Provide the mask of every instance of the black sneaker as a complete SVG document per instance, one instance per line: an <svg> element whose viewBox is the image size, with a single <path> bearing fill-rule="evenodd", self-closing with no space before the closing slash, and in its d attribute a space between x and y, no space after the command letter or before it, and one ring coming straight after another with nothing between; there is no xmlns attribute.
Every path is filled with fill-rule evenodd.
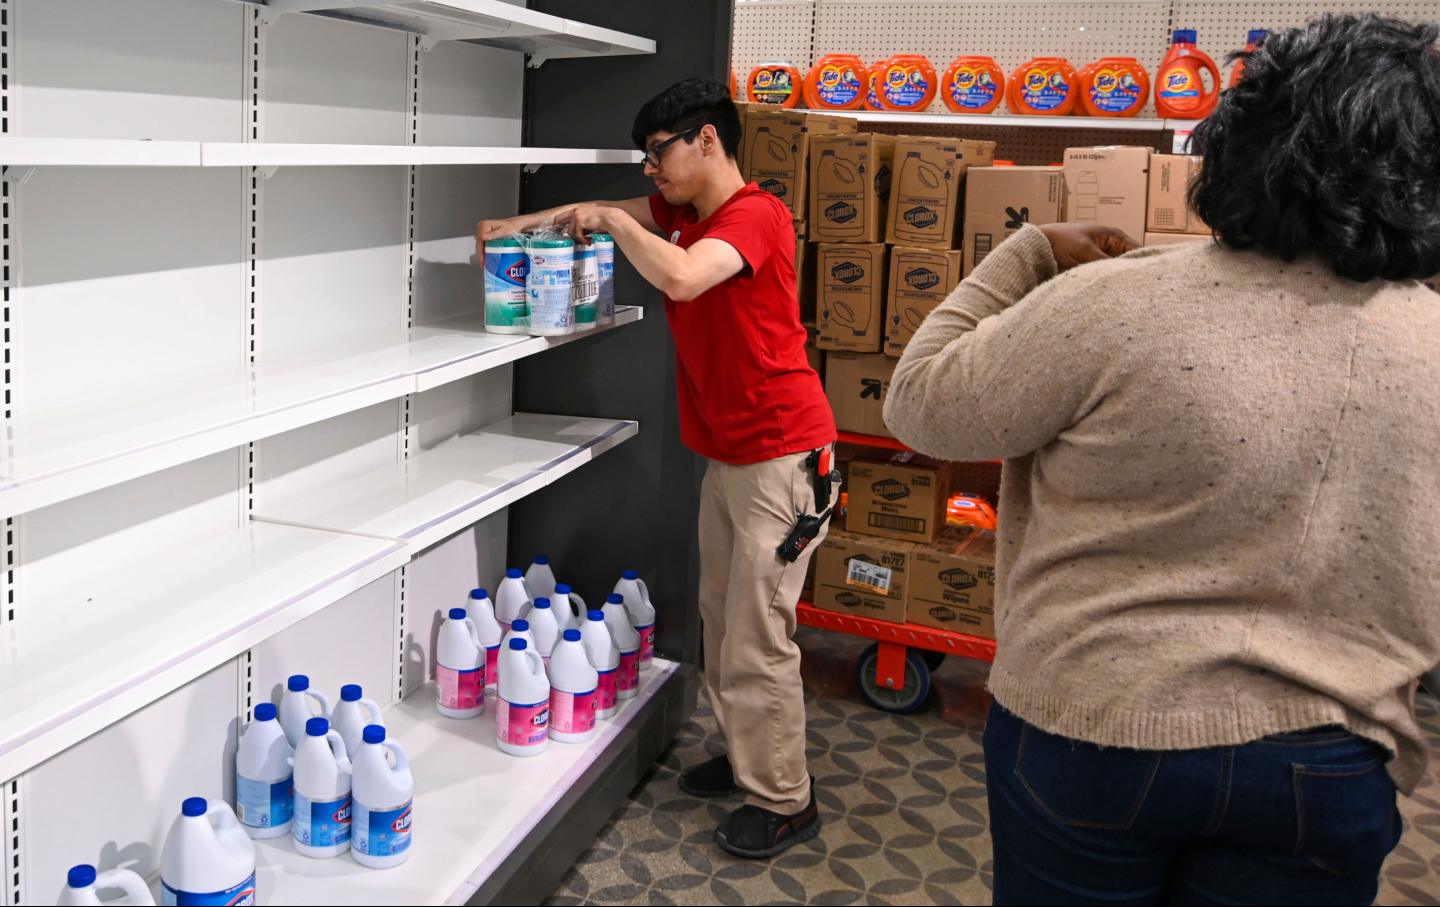
<svg viewBox="0 0 1440 907"><path fill-rule="evenodd" d="M812 778L810 800L800 813L789 816L751 805L746 805L736 810L716 829L714 837L717 844L727 852L741 857L758 859L772 857L793 845L813 838L819 833L821 822L814 799Z"/></svg>
<svg viewBox="0 0 1440 907"><path fill-rule="evenodd" d="M726 755L720 755L689 769L680 776L678 784L682 791L696 797L709 798L728 796L738 791L731 765Z"/></svg>

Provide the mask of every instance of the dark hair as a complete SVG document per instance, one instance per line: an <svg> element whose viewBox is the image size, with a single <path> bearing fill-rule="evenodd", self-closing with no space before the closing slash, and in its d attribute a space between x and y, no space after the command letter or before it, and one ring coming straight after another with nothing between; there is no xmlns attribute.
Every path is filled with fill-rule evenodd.
<svg viewBox="0 0 1440 907"><path fill-rule="evenodd" d="M647 136L660 131L679 132L708 124L713 126L728 157L736 159L741 139L741 129L738 111L725 85L713 80L691 78L674 84L644 104L636 115L631 136L637 148L645 150ZM685 140L687 144L694 140L692 135Z"/></svg>
<svg viewBox="0 0 1440 907"><path fill-rule="evenodd" d="M1316 255L1340 276L1354 280L1427 278L1440 272L1440 58L1434 46L1440 30L1433 24L1413 24L1372 15L1327 15L1298 29L1273 32L1256 51L1231 55L1244 61L1244 76L1236 87L1222 93L1216 110L1194 130L1192 149L1204 157L1200 174L1190 189L1191 204L1226 247L1256 249L1288 261L1304 255Z"/></svg>

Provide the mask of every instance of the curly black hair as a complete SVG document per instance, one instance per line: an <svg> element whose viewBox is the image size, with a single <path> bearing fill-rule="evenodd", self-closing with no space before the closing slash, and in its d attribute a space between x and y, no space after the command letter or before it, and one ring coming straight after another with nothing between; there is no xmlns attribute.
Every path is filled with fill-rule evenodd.
<svg viewBox="0 0 1440 907"><path fill-rule="evenodd" d="M1440 31L1435 24L1415 24L1373 15L1327 15L1301 28L1274 32L1253 52L1231 55L1244 61L1244 76L1235 88L1223 92L1216 110L1193 131L1192 150L1204 156L1201 171L1190 190L1191 205L1226 247L1255 249L1289 261L1306 254L1318 257L1340 276L1358 281L1424 279L1440 273L1440 56L1434 46Z"/></svg>
<svg viewBox="0 0 1440 907"><path fill-rule="evenodd" d="M678 133L697 126L713 125L728 158L736 159L741 139L741 128L738 111L725 85L713 80L691 78L676 83L644 104L636 115L631 134L632 140L637 148L644 150L648 136L660 131ZM692 136L685 139L687 144L694 140Z"/></svg>

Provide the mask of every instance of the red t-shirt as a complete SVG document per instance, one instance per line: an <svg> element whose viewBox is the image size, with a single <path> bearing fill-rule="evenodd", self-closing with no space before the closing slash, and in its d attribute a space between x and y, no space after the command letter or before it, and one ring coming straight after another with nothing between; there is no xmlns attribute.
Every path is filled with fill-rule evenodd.
<svg viewBox="0 0 1440 907"><path fill-rule="evenodd" d="M681 437L686 446L705 457L736 465L755 463L829 444L837 438L833 415L817 374L810 366L805 352L806 332L800 321L794 261L795 236L788 208L751 182L732 196L708 218L699 222L693 206L673 206L657 193L649 198L653 218L669 241L685 249L704 237L724 240L738 251L746 265L740 272L688 302L664 301L677 352L677 379Z"/></svg>

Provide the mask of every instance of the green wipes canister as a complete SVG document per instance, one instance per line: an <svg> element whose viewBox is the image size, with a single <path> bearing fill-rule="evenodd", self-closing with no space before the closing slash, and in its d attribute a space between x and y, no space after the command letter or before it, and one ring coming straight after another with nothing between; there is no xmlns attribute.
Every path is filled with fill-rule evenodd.
<svg viewBox="0 0 1440 907"><path fill-rule="evenodd" d="M570 238L559 239L531 239L528 244L529 270L527 277L527 300L529 311L529 333L538 336L567 335L574 330L572 314L572 274L574 266L574 242Z"/></svg>
<svg viewBox="0 0 1440 907"><path fill-rule="evenodd" d="M527 334L529 330L526 291L529 262L522 243L518 239L507 238L485 242L484 247L485 320L487 331L502 334Z"/></svg>
<svg viewBox="0 0 1440 907"><path fill-rule="evenodd" d="M597 323L603 325L612 323L614 319L615 302L614 291L614 267L615 245L613 237L609 234L597 233L590 237L597 255L598 273Z"/></svg>
<svg viewBox="0 0 1440 907"><path fill-rule="evenodd" d="M594 245L577 244L574 251L574 264L572 280L572 289L574 308L574 324L577 331L593 330L596 326L599 276L597 251Z"/></svg>

